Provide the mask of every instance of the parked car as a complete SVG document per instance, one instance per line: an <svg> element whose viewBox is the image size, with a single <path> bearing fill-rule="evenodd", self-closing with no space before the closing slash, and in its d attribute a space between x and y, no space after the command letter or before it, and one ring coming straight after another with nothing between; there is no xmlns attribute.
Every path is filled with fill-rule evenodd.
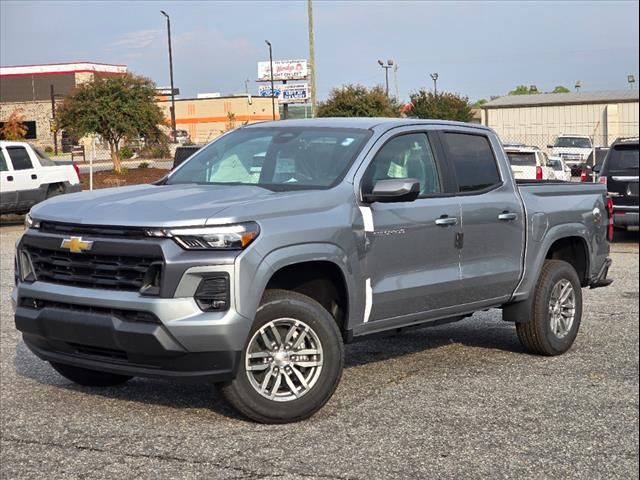
<svg viewBox="0 0 640 480"><path fill-rule="evenodd" d="M567 166L563 159L559 157L549 157L549 165L553 168L556 179L564 181L571 181L572 177L571 172L571 167Z"/></svg>
<svg viewBox="0 0 640 480"><path fill-rule="evenodd" d="M535 180L552 180L556 179L555 172L546 154L536 147L528 146L507 146L505 150L515 178L518 180L522 179Z"/></svg>
<svg viewBox="0 0 640 480"><path fill-rule="evenodd" d="M593 146L591 138L585 135L580 135L564 134L558 136L554 144L547 147L553 150L551 155L561 157L569 167L571 167L573 176L578 176L582 167L587 161L593 150Z"/></svg>
<svg viewBox="0 0 640 480"><path fill-rule="evenodd" d="M188 143L190 140L190 135L188 131L186 130L176 130L175 133L175 137L174 141L181 144ZM173 133L169 136L173 139Z"/></svg>
<svg viewBox="0 0 640 480"><path fill-rule="evenodd" d="M12 295L16 325L28 347L66 378L83 385L105 386L121 384L136 376L219 383L227 400L245 415L259 422L280 423L309 418L335 393L344 364L344 343L379 332L458 321L484 309L501 308L504 320L515 323L515 332L527 351L543 355L561 355L573 345L582 317L582 288L608 286L609 257L607 196L603 184L515 181L497 134L485 127L457 122L368 118L327 118L258 123L233 130L200 150L156 184L99 190L53 199L31 209L28 228L17 244L17 280Z"/></svg>
<svg viewBox="0 0 640 480"><path fill-rule="evenodd" d="M0 141L0 213L25 213L34 205L44 200L61 194L81 191L78 166L73 165L59 165L54 162L38 149L27 143L21 142Z"/></svg>
<svg viewBox="0 0 640 480"><path fill-rule="evenodd" d="M634 138L620 138L613 143L601 167L595 169L599 183L606 185L609 195L612 199L613 205L613 225L617 228L631 230L639 230L639 198L638 194L639 174L639 138Z"/></svg>

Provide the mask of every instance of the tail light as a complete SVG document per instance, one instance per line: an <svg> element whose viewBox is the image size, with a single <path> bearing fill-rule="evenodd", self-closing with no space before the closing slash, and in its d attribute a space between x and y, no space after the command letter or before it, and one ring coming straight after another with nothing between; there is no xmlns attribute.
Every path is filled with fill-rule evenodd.
<svg viewBox="0 0 640 480"><path fill-rule="evenodd" d="M608 196L606 206L607 206L608 222L607 237L609 242L613 241L614 231L614 225L613 206L613 202L612 198Z"/></svg>
<svg viewBox="0 0 640 480"><path fill-rule="evenodd" d="M543 178L543 171L541 166L537 166L536 169L536 180L542 180Z"/></svg>
<svg viewBox="0 0 640 480"><path fill-rule="evenodd" d="M72 165L75 171L77 176L78 182L80 182L80 173L78 165L74 163L72 163Z"/></svg>
<svg viewBox="0 0 640 480"><path fill-rule="evenodd" d="M604 185L607 186L607 177L605 176L600 176L598 180L599 183Z"/></svg>
<svg viewBox="0 0 640 480"><path fill-rule="evenodd" d="M581 182L587 182L588 178L587 173L587 171L583 169L581 172L581 174L580 178Z"/></svg>

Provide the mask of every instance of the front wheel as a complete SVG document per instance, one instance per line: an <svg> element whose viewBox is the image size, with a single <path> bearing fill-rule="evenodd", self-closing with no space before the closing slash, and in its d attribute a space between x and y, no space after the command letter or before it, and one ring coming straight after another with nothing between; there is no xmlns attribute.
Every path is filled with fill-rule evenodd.
<svg viewBox="0 0 640 480"><path fill-rule="evenodd" d="M582 294L580 281L574 267L566 262L558 260L546 260L535 288L533 306L530 317L527 322L516 324L517 334L522 345L532 353L549 356L562 354L571 347L577 335L581 321L582 311Z"/></svg>
<svg viewBox="0 0 640 480"><path fill-rule="evenodd" d="M344 349L340 332L333 317L316 301L304 295L289 291L269 290L264 297L249 335L249 339L242 354L240 367L234 380L223 386L223 392L228 401L244 415L260 423L286 423L306 419L319 410L333 394L340 380L344 362Z"/></svg>

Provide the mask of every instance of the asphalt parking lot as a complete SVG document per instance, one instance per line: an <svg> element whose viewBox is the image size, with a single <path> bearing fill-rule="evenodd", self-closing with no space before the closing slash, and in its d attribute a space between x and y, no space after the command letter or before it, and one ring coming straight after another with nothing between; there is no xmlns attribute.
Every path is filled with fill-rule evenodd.
<svg viewBox="0 0 640 480"><path fill-rule="evenodd" d="M236 415L212 386L175 384L138 378L121 387L101 389L74 386L29 352L15 331L9 297L13 281L13 246L21 227L1 227L0 410L2 426L0 464L1 478L170 478L351 479L412 478L638 478L638 233L630 234L612 248L614 284L608 289L585 290L583 325L573 349L562 357L546 358L524 354L512 325L501 321L499 311L484 312L458 323L355 343L347 347L347 366L336 394L323 410L307 422L278 426L256 425Z"/></svg>

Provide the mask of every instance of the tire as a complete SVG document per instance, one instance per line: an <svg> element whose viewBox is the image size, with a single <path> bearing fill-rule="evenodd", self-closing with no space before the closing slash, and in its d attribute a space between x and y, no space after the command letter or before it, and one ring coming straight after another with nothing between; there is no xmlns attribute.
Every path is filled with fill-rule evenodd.
<svg viewBox="0 0 640 480"><path fill-rule="evenodd" d="M264 295L242 355L238 372L234 380L222 386L222 392L230 404L247 417L258 422L273 424L295 422L308 418L320 409L332 396L340 380L344 363L344 347L340 332L334 318L317 302L309 297L292 291L268 290ZM276 345L282 345L283 349L277 349Z"/></svg>
<svg viewBox="0 0 640 480"><path fill-rule="evenodd" d="M74 366L54 362L50 362L51 366L62 376L80 385L95 387L102 387L119 385L124 383L134 377L92 370Z"/></svg>
<svg viewBox="0 0 640 480"><path fill-rule="evenodd" d="M516 324L517 335L522 345L531 353L549 356L559 355L570 349L577 335L581 321L582 311L582 296L581 283L573 266L564 261L556 260L546 260L544 264L534 292L534 299L529 321ZM569 296L565 305L558 306L555 300L558 293L568 292ZM571 311L570 304L573 304L573 312L572 321L568 322ZM572 292L563 289L570 286Z"/></svg>
<svg viewBox="0 0 640 480"><path fill-rule="evenodd" d="M50 185L47 190L46 199L47 199L60 195L64 193L64 187L61 185Z"/></svg>

